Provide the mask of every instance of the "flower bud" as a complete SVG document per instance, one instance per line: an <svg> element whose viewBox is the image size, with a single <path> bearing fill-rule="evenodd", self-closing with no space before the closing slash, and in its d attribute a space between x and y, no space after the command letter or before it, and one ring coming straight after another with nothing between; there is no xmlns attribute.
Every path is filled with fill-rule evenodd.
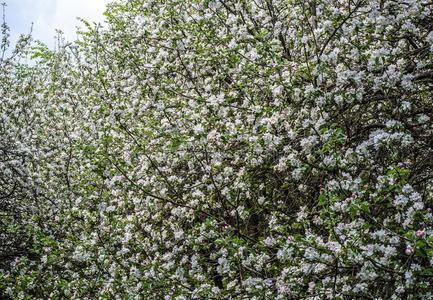
<svg viewBox="0 0 433 300"><path fill-rule="evenodd" d="M407 246L405 250L405 254L409 256L414 254L414 252L415 252L413 247L411 246Z"/></svg>
<svg viewBox="0 0 433 300"><path fill-rule="evenodd" d="M423 229L419 229L421 230L417 230L416 233L415 233L418 238L421 238L425 236L425 230Z"/></svg>

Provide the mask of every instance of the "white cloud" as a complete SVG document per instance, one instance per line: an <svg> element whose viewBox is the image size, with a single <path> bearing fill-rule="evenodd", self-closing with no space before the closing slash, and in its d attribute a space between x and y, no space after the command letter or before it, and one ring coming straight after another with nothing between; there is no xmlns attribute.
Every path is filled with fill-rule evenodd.
<svg viewBox="0 0 433 300"><path fill-rule="evenodd" d="M27 33L28 29L22 32L23 28L30 28L30 25L33 21L33 36L38 39L44 42L51 48L54 44L56 34L55 30L60 29L64 34L67 40L72 40L76 38L76 27L80 25L80 21L76 19L79 17L91 22L103 22L104 18L103 13L105 6L110 0L9 0L8 3L12 10L19 10L17 11L11 11L15 19L11 22L11 27L15 37L19 33ZM13 27L15 22L20 32L16 32Z"/></svg>

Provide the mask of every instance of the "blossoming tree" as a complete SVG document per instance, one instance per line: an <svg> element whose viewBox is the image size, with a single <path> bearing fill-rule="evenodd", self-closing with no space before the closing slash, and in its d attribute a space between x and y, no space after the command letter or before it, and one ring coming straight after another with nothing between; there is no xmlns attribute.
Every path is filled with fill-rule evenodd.
<svg viewBox="0 0 433 300"><path fill-rule="evenodd" d="M0 236L7 243L13 231L20 250L1 264L0 287L10 298L263 299L433 299L433 103L433 3L428 0L375 0L371 1L333 0L195 0L181 1L127 0L113 2L107 6L105 28L87 23L74 43L59 43L57 51L50 51L40 44L20 51L36 60L33 66L24 66L14 57L9 69L2 71L8 87L2 90L2 124L8 124L0 149L28 160L13 158L10 153L1 174L1 213L11 208L25 212L1 222L9 234ZM25 193L10 194L10 175ZM19 164L27 178L11 175L9 169Z"/></svg>

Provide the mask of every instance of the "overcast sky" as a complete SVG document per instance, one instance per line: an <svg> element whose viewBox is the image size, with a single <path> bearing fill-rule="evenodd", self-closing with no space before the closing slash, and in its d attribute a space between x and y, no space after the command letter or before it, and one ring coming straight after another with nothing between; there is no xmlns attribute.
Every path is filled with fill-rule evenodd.
<svg viewBox="0 0 433 300"><path fill-rule="evenodd" d="M43 41L51 48L54 46L56 33L54 29L59 29L63 31L67 39L71 40L75 39L76 26L81 24L76 18L77 16L92 22L102 22L104 9L109 0L2 0L0 2L6 2L6 20L11 30L12 40L16 40L20 33L29 33L33 21L33 36Z"/></svg>

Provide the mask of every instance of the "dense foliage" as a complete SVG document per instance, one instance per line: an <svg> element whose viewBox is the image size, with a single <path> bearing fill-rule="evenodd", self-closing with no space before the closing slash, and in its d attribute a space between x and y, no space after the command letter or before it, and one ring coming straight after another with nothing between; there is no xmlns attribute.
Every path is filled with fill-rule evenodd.
<svg viewBox="0 0 433 300"><path fill-rule="evenodd" d="M107 6L105 28L87 23L75 43L60 42L54 52L24 36L10 58L3 55L0 72L0 290L4 297L20 299L47 298L192 299L433 299L433 2L429 0L187 0L118 0ZM2 49L7 47L8 27L4 24ZM31 57L35 62L24 65L23 58Z"/></svg>

